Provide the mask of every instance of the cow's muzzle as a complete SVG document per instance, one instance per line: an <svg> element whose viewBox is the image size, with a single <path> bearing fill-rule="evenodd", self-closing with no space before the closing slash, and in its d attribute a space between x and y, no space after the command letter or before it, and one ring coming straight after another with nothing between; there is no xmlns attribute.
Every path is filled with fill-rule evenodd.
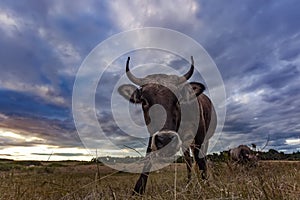
<svg viewBox="0 0 300 200"><path fill-rule="evenodd" d="M152 140L151 147L152 151L159 151L156 153L158 153L165 156L171 156L176 154L180 149L182 143L180 138L177 132L168 130L162 130L164 131L159 131L154 134L152 138Z"/></svg>

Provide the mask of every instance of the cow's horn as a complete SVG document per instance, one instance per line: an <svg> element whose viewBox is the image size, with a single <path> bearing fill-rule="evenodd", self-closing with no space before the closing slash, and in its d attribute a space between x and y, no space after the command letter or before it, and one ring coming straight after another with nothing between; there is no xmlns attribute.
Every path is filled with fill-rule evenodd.
<svg viewBox="0 0 300 200"><path fill-rule="evenodd" d="M179 84L183 83L189 79L192 75L194 71L194 60L192 55L191 57L191 65L190 69L186 74L179 78Z"/></svg>
<svg viewBox="0 0 300 200"><path fill-rule="evenodd" d="M130 57L128 57L126 65L126 73L129 80L136 84L140 86L143 84L143 80L142 78L138 78L133 75L130 71L129 66Z"/></svg>

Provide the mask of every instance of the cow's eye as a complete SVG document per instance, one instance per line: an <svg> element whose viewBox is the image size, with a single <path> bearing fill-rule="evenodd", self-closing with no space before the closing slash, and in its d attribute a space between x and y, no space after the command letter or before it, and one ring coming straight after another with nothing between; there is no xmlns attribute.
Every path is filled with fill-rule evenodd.
<svg viewBox="0 0 300 200"><path fill-rule="evenodd" d="M148 101L144 98L141 98L142 104L144 106L148 106L149 105Z"/></svg>

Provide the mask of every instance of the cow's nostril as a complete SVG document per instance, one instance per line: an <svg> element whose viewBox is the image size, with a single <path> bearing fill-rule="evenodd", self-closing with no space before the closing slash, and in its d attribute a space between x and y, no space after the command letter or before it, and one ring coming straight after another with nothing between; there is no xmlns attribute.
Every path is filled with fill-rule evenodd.
<svg viewBox="0 0 300 200"><path fill-rule="evenodd" d="M178 142L178 138L177 135L171 134L157 134L159 135L155 135L154 140L157 150L158 150L164 147L170 143L172 142L172 145L170 146L174 147L177 146Z"/></svg>
<svg viewBox="0 0 300 200"><path fill-rule="evenodd" d="M170 138L164 135L156 135L155 140L155 142L157 149L160 149L167 145L171 140Z"/></svg>

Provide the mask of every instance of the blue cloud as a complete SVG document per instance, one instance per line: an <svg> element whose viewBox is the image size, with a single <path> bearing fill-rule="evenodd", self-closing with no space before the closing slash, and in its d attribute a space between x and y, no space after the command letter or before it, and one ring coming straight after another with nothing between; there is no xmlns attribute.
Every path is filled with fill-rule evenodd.
<svg viewBox="0 0 300 200"><path fill-rule="evenodd" d="M13 115L42 117L49 118L66 119L70 117L70 109L59 106L49 104L38 97L33 96L18 92L11 91L5 90L0 90L0 113L2 113L8 115Z"/></svg>

